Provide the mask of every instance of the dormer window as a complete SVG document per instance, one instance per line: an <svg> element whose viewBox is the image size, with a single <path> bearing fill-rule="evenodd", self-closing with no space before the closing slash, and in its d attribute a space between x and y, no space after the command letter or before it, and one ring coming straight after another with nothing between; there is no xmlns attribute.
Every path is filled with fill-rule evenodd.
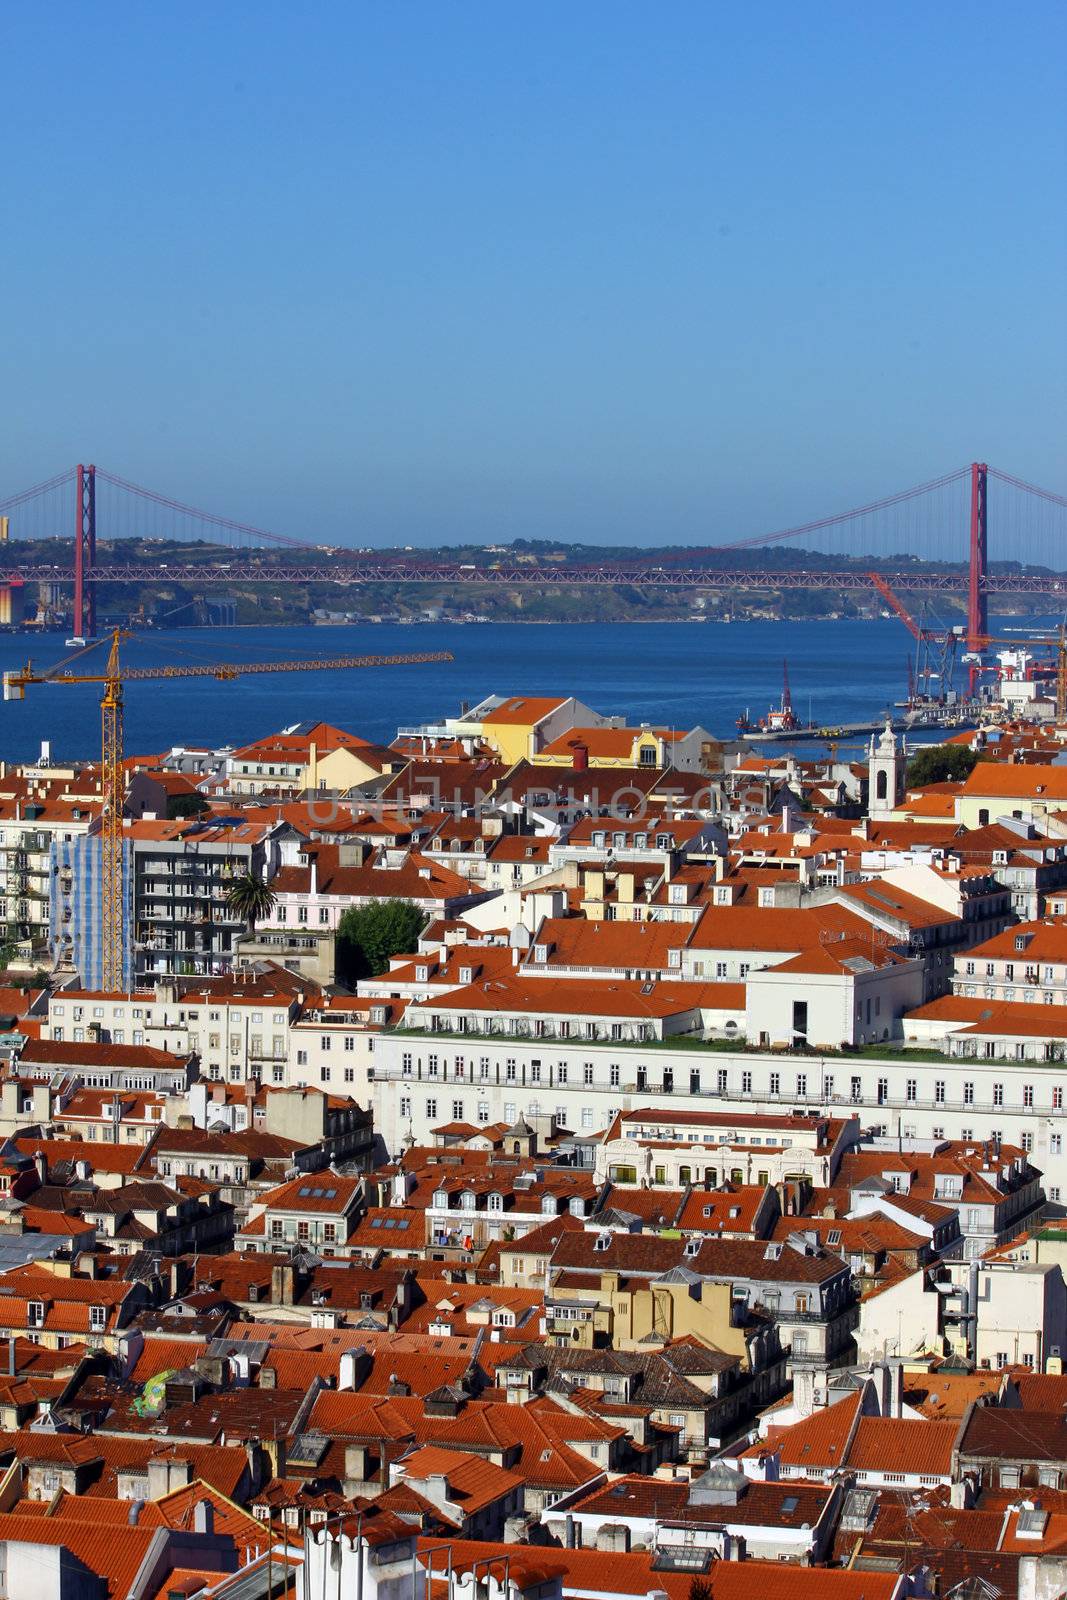
<svg viewBox="0 0 1067 1600"><path fill-rule="evenodd" d="M495 1212L499 1212L503 1210L503 1194L496 1192L492 1192L488 1197L488 1210Z"/></svg>
<svg viewBox="0 0 1067 1600"><path fill-rule="evenodd" d="M428 965L421 964L416 966L416 981L423 983L428 981L429 975L429 970Z"/></svg>
<svg viewBox="0 0 1067 1600"><path fill-rule="evenodd" d="M91 1333L101 1333L105 1331L107 1319L106 1307L99 1305L91 1305L89 1309L89 1325Z"/></svg>
<svg viewBox="0 0 1067 1600"><path fill-rule="evenodd" d="M548 958L548 948L546 944L540 943L534 946L534 961L537 963L545 963Z"/></svg>
<svg viewBox="0 0 1067 1600"><path fill-rule="evenodd" d="M605 831L600 830L593 832L592 840L594 848L601 849L605 848L607 843L607 835Z"/></svg>
<svg viewBox="0 0 1067 1600"><path fill-rule="evenodd" d="M45 1313L44 1303L39 1301L29 1301L27 1307L27 1323L30 1328L43 1328Z"/></svg>
<svg viewBox="0 0 1067 1600"><path fill-rule="evenodd" d="M544 1195L541 1201L541 1210L542 1214L551 1215L555 1215L557 1207L555 1198L551 1195Z"/></svg>
<svg viewBox="0 0 1067 1600"><path fill-rule="evenodd" d="M468 985L473 982L473 968L470 966L461 966L459 970L459 975L460 983L464 985Z"/></svg>
<svg viewBox="0 0 1067 1600"><path fill-rule="evenodd" d="M687 1240L684 1250L684 1255L689 1258L695 1257L700 1252L703 1242L702 1237L695 1237Z"/></svg>
<svg viewBox="0 0 1067 1600"><path fill-rule="evenodd" d="M599 1253L607 1251L611 1247L612 1237L609 1231L601 1234L596 1239L594 1247L595 1252Z"/></svg>

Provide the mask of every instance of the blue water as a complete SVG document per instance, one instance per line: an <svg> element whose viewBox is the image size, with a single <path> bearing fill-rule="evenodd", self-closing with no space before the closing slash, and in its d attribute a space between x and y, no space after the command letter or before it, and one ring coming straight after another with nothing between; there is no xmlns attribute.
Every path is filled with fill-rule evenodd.
<svg viewBox="0 0 1067 1600"><path fill-rule="evenodd" d="M454 714L464 700L473 704L487 694L571 693L599 712L675 727L702 725L716 735L733 736L736 717L748 707L755 718L780 696L783 656L788 658L796 712L827 724L868 719L905 694L909 638L899 622L868 621L707 624L362 625L322 627L161 630L127 642L122 659L130 666L451 650L453 663L242 678L229 682L195 679L130 683L126 692L126 749L131 755L161 752L176 744L241 744L294 721L325 719L375 741L389 742L399 726ZM54 759L97 756L99 748L98 692L92 685L29 687L25 701L0 705L0 759L30 759L49 738ZM49 666L65 656L60 637L0 637L0 667L22 667L30 651L37 666ZM98 670L104 651L96 651L77 670Z"/></svg>

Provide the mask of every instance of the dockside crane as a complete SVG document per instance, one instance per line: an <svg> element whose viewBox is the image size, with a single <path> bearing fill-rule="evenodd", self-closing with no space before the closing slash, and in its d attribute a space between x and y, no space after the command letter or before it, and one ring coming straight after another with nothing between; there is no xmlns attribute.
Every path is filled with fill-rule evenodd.
<svg viewBox="0 0 1067 1600"><path fill-rule="evenodd" d="M30 661L24 669L3 672L3 700L22 700L28 686L47 684L72 685L101 684L102 745L101 750L102 811L101 832L101 882L102 978L104 990L116 992L123 986L122 816L125 794L123 722L124 688L129 682L201 677L226 682L243 675L323 670L343 670L453 661L450 651L390 655L352 655L315 659L246 663L184 664L142 668L123 668L120 659L120 644L132 635L116 627L107 639L92 644L53 668L37 671ZM103 673L71 672L70 665L107 642L110 646Z"/></svg>
<svg viewBox="0 0 1067 1600"><path fill-rule="evenodd" d="M916 620L885 578L879 572L868 572L869 580L910 633L916 644L916 667L913 675L909 664L909 701L917 698L930 699L930 681L932 677L938 678L940 686L937 698L943 701L950 686L956 650L963 634L963 628L930 629ZM936 667L931 659L934 651L938 652Z"/></svg>

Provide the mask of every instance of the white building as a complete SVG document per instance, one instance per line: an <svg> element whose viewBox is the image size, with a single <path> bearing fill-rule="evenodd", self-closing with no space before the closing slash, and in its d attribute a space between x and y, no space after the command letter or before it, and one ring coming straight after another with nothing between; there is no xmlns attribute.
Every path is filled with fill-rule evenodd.
<svg viewBox="0 0 1067 1600"><path fill-rule="evenodd" d="M1067 1063L1006 1062L992 1059L921 1059L902 1050L896 1057L818 1054L793 1056L655 1042L639 1044L570 1040L385 1031L376 1042L373 1090L375 1125L390 1153L397 1153L409 1129L418 1143L428 1143L433 1126L451 1119L480 1124L549 1118L580 1135L604 1130L618 1112L650 1106L777 1113L788 1107L805 1114L857 1114L865 1128L905 1139L981 1141L995 1136L1026 1151L1043 1175L1045 1192L1053 1202L1067 1195L1064 1099Z"/></svg>

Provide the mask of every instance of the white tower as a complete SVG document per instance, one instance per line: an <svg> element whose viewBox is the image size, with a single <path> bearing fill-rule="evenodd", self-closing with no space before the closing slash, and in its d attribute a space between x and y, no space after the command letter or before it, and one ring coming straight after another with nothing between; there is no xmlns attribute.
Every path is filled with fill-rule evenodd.
<svg viewBox="0 0 1067 1600"><path fill-rule="evenodd" d="M898 742L887 719L886 726L876 741L872 733L869 747L868 774L869 787L868 812L871 817L883 817L893 811L904 798L906 748Z"/></svg>

